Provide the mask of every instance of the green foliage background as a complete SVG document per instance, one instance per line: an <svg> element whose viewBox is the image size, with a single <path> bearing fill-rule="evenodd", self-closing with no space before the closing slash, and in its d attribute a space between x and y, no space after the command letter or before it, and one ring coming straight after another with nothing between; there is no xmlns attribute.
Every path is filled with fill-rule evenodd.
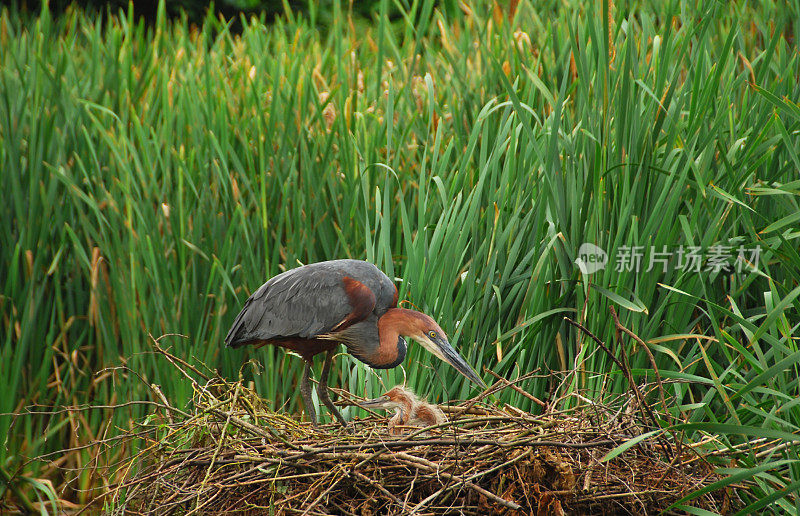
<svg viewBox="0 0 800 516"><path fill-rule="evenodd" d="M33 20L5 11L0 16L0 163L4 196L0 208L0 330L0 436L6 436L0 459L4 472L46 474L23 458L91 441L146 414L146 407L10 417L32 406L102 405L150 398L152 382L176 399L189 399L189 386L149 352L149 334L182 333L161 340L180 356L217 368L229 378L243 373L277 409L298 413L303 407L296 392L303 361L278 349L225 351L222 338L246 297L270 276L303 263L341 257L368 258L397 280L401 296L436 318L471 365L511 378L532 370L570 372L565 383L536 378L523 387L541 399L581 392L597 398L627 391L626 381L593 342L564 323L564 315L579 320L609 344L615 341L608 306L618 307L623 323L649 343L672 395L688 436L718 435L719 446L746 445L739 470L756 488L743 499L747 509L798 512L800 395L798 387L800 128L797 4L672 1L527 3L490 9L465 4L458 12L439 11L431 2L414 2L392 23L389 2L381 1L370 25L359 23L345 5L332 3L328 29L317 29L318 13L285 13L272 26L248 19L239 35L211 15L199 26L167 19L163 8L150 26L122 12L103 23L72 9L55 19L46 11ZM758 266L694 272L675 267L640 273L610 267L591 275L582 274L574 261L581 243L595 242L613 257L627 245L669 250L698 245L707 256L715 245L761 249ZM334 383L368 396L403 379L430 399L464 398L474 391L456 372L413 346L402 370L374 373L344 354L336 362ZM638 379L654 378L643 350L615 343L616 353L627 353ZM96 479L85 469L68 489L83 502ZM498 400L533 411L530 400L509 390ZM775 446L760 456L746 439L766 439ZM91 458L88 451L69 455L69 465L80 466ZM131 450L111 449L101 459L110 460ZM264 366L241 366L251 355Z"/></svg>

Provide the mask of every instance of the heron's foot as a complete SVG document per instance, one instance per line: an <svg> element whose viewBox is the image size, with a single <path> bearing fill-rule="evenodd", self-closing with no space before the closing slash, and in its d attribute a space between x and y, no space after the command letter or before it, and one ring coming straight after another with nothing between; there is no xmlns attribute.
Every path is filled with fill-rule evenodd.
<svg viewBox="0 0 800 516"><path fill-rule="evenodd" d="M328 409L330 414L333 415L344 428L348 428L348 423L330 399L327 387L323 385L323 388L318 389L318 395L320 399L323 403Z"/></svg>
<svg viewBox="0 0 800 516"><path fill-rule="evenodd" d="M335 417L342 427L352 433L354 432L354 427L345 420L341 413L333 403L329 396L329 392L326 385L322 384L317 390L318 396L322 403L327 407L330 414Z"/></svg>

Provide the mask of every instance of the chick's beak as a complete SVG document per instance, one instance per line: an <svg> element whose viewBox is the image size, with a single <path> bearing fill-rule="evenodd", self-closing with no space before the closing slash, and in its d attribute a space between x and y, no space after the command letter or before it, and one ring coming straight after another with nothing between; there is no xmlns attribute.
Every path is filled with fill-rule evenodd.
<svg viewBox="0 0 800 516"><path fill-rule="evenodd" d="M467 378L483 388L487 387L483 381L471 367L450 344L445 338L439 337L432 340L427 338L422 342L431 352L442 360L450 364L463 375Z"/></svg>
<svg viewBox="0 0 800 516"><path fill-rule="evenodd" d="M376 409L385 408L385 405L389 402L389 398L385 395L377 398L370 399L360 402L359 405L364 408L372 409Z"/></svg>

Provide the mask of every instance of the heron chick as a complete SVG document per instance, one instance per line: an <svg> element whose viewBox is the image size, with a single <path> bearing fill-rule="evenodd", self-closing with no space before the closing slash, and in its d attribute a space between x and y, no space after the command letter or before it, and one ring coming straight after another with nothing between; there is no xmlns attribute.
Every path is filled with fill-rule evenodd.
<svg viewBox="0 0 800 516"><path fill-rule="evenodd" d="M438 425L448 421L439 407L421 400L410 390L402 386L396 386L380 397L360 403L362 407L396 411L394 416L389 420L389 434L394 435L402 434L402 426L411 426L421 428Z"/></svg>

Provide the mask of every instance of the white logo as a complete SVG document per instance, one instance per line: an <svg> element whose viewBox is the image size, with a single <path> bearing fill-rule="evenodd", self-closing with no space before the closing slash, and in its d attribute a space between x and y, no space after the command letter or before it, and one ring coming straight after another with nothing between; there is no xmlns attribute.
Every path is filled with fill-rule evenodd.
<svg viewBox="0 0 800 516"><path fill-rule="evenodd" d="M588 275L603 269L607 266L608 258L607 253L601 248L591 243L583 243L578 250L578 256L575 261L582 273Z"/></svg>

